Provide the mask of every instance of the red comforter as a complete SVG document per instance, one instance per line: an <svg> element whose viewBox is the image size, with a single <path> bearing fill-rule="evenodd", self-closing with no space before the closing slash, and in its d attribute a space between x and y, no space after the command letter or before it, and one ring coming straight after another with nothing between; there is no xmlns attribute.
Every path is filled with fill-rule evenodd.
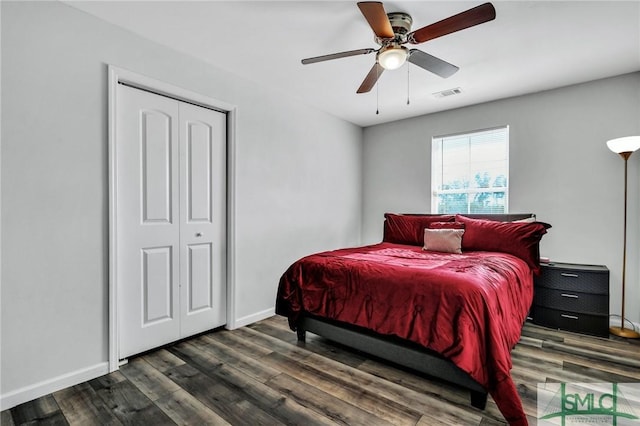
<svg viewBox="0 0 640 426"><path fill-rule="evenodd" d="M319 253L301 259L292 265L280 279L275 313L286 316L295 331L297 320L302 312L361 326L385 335L392 335L413 341L439 353L449 359L487 389L509 424L527 424L521 401L510 375L512 365L510 351L518 341L533 295L533 273L524 261L512 255L494 252L466 252L462 254L427 252L416 246L382 243L374 245Z"/></svg>

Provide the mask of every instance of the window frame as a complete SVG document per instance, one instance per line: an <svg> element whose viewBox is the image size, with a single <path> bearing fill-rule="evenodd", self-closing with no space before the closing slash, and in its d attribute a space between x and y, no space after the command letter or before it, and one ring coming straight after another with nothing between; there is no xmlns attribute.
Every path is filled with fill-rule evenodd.
<svg viewBox="0 0 640 426"><path fill-rule="evenodd" d="M510 137L510 129L509 125L503 125L494 127L450 134L433 136L431 140L431 213L441 213L438 209L440 202L439 196L445 194L466 194L467 198L466 202L467 208L467 212L455 212L461 214L467 214L476 213L471 211L471 207L477 193L504 193L504 211L500 212L505 214L509 212L509 203L510 169L509 159ZM443 164L443 156L444 152L442 146L447 140L458 138L466 137L468 141L467 144L471 150L472 138L490 134L495 132L504 132L505 150L505 178L506 186L502 187L491 187L487 188L479 187L472 187L468 181L466 187L449 189L439 189L443 184L444 167ZM467 163L469 168L478 161L469 160ZM471 173L468 173L469 180L471 180ZM449 214L455 213L453 212L446 212Z"/></svg>

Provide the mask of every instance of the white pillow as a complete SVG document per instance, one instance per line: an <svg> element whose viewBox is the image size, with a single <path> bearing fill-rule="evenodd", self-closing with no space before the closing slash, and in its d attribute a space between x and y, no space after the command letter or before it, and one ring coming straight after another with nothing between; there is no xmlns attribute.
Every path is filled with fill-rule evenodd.
<svg viewBox="0 0 640 426"><path fill-rule="evenodd" d="M424 229L424 245L423 250L451 253L462 253L461 245L464 229Z"/></svg>

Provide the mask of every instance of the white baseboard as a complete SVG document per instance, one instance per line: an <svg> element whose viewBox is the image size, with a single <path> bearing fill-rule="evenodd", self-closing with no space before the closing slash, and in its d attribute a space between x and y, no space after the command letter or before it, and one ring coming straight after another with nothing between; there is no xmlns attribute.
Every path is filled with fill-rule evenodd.
<svg viewBox="0 0 640 426"><path fill-rule="evenodd" d="M73 386L109 373L108 362L104 362L90 367L72 372L10 392L6 394L0 395L0 412L12 408L23 403L33 400L68 387Z"/></svg>
<svg viewBox="0 0 640 426"><path fill-rule="evenodd" d="M257 322L275 315L275 308L271 308L266 310L237 319L231 324L228 324L226 328L231 330L235 329Z"/></svg>

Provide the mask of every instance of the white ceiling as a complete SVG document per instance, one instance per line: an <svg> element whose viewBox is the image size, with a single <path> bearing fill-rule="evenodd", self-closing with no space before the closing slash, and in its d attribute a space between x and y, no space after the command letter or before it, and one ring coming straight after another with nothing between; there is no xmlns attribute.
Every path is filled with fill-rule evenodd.
<svg viewBox="0 0 640 426"><path fill-rule="evenodd" d="M563 86L640 70L640 0L619 2L607 1L494 1L496 20L414 46L460 67L460 71L446 80L413 65L405 65L399 70L384 72L377 87L367 94L356 94L356 90L375 61L375 54L345 58L308 65L300 64L302 58L361 48L378 47L373 40L373 34L354 1L147 1L133 2L69 1L65 3L162 44L194 56L266 87L285 92L313 106L361 126L365 126ZM478 5L483 2L451 1L384 1L386 12L402 11L412 14L414 30ZM437 99L432 93L456 87L463 89L460 95ZM409 66L410 105L406 104ZM376 115L377 102L380 114Z"/></svg>

